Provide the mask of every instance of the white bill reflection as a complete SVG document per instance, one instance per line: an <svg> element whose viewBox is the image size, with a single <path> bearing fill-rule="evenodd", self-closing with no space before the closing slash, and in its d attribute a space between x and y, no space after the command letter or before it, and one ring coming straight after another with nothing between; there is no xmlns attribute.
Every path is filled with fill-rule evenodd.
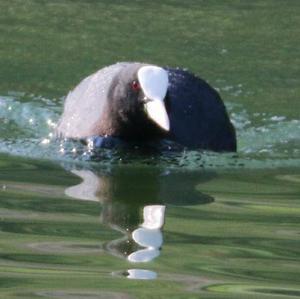
<svg viewBox="0 0 300 299"><path fill-rule="evenodd" d="M126 272L129 273L125 276L129 279L133 279L148 280L156 279L157 277L157 273L149 270L139 269L130 269Z"/></svg>
<svg viewBox="0 0 300 299"><path fill-rule="evenodd" d="M160 250L163 244L163 237L162 230L165 220L165 205L156 204L154 205L144 205L148 202L135 203L125 201L121 202L117 200L114 195L118 190L118 182L115 182L111 176L101 176L89 170L72 170L71 172L81 178L82 182L74 186L68 187L65 191L66 195L75 199L94 201L98 201L102 206L100 218L101 222L122 233L123 237L108 242L105 247L107 252L115 256L124 258L133 263L142 263L149 262L156 258L160 255ZM143 269L128 269L125 276L130 279L154 279L158 276L155 272ZM143 214L143 219L140 219L140 212L142 208Z"/></svg>
<svg viewBox="0 0 300 299"><path fill-rule="evenodd" d="M163 236L161 230L164 224L165 216L165 205L150 205L144 207L143 212L144 221L142 227L135 229L132 233L132 239L139 245L144 248L135 251L128 255L127 259L132 262L148 262L159 256L161 247L163 243Z"/></svg>
<svg viewBox="0 0 300 299"><path fill-rule="evenodd" d="M213 178L215 174L207 173L201 173L197 176L193 173L165 171L155 168L145 169L141 172L139 168L123 167L113 167L105 170L95 169L68 170L82 179L82 182L65 190L65 194L75 199L95 201L99 202L101 206L101 213L99 221L112 229L121 233L121 237L111 240L103 245L104 249L108 253L118 258L126 259L130 263L135 266L134 269L117 271L121 275L133 279L147 279L145 273L150 273L151 271L136 268L140 263L145 266L145 263L149 263L160 255L163 244L163 235L162 231L165 220L165 204L170 203L173 205L183 205L206 204L213 202L213 198L206 194L200 193L196 186ZM156 274L151 276L153 280Z"/></svg>

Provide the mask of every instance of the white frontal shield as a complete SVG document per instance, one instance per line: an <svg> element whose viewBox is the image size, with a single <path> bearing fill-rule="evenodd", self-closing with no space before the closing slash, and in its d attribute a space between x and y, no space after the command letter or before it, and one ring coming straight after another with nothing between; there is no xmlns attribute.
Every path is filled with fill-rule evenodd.
<svg viewBox="0 0 300 299"><path fill-rule="evenodd" d="M139 69L138 74L138 80L147 100L145 104L145 108L148 115L150 119L151 119L162 128L168 132L170 127L169 118L165 107L164 100L167 92L168 86L168 73L162 68L155 66L144 66Z"/></svg>

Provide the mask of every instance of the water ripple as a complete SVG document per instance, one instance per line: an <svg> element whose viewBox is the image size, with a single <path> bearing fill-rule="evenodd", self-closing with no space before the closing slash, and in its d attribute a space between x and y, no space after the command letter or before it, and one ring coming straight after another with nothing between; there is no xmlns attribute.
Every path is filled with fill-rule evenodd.
<svg viewBox="0 0 300 299"><path fill-rule="evenodd" d="M112 150L97 150L79 142L67 140L56 140L54 136L54 130L62 108L62 99L47 99L43 97L21 93L11 93L6 96L0 96L0 119L3 124L0 129L0 152L32 158L47 159L80 163L87 161L103 165L135 163L154 166L159 164L168 168L197 169L201 168L206 169L265 168L292 167L300 167L300 119L289 120L285 116L275 115L268 115L264 113L255 113L251 116L242 106L232 103L226 103L232 120L237 130L238 144L238 154L219 154L201 151L168 152L156 153L145 153L139 149L128 152Z"/></svg>

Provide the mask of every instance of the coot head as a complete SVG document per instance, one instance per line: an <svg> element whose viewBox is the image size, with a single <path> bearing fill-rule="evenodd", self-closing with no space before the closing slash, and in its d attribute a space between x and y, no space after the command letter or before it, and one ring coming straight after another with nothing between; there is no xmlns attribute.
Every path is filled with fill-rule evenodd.
<svg viewBox="0 0 300 299"><path fill-rule="evenodd" d="M123 137L133 139L139 139L146 137L161 135L165 134L170 128L169 118L166 109L164 100L168 89L168 74L166 70L157 66L133 64L122 69L112 80L108 93L107 100L106 113L104 113L101 121L103 133Z"/></svg>
<svg viewBox="0 0 300 299"><path fill-rule="evenodd" d="M89 76L79 83L68 95L65 101L65 105L63 114L58 124L57 129L58 136L62 136L66 138L84 139L93 136L110 136L122 138L126 140L138 140L158 138L165 135L169 130L170 124L164 101L168 88L168 72L161 67L139 63L120 63L101 69L97 72Z"/></svg>

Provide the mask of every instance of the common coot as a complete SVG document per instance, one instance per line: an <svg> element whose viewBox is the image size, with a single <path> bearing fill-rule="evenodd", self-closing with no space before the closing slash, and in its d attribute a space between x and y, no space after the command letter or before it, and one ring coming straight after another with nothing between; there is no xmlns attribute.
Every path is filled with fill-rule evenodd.
<svg viewBox="0 0 300 299"><path fill-rule="evenodd" d="M165 140L176 143L184 148L210 150L219 152L236 151L236 134L225 107L217 91L203 80L188 71L177 68L162 67L143 63L124 63L115 64L101 69L83 80L66 96L64 110L57 127L57 135L66 138L85 140L91 138L95 139L95 144L101 147L110 147L123 142L131 144L159 143Z"/></svg>

